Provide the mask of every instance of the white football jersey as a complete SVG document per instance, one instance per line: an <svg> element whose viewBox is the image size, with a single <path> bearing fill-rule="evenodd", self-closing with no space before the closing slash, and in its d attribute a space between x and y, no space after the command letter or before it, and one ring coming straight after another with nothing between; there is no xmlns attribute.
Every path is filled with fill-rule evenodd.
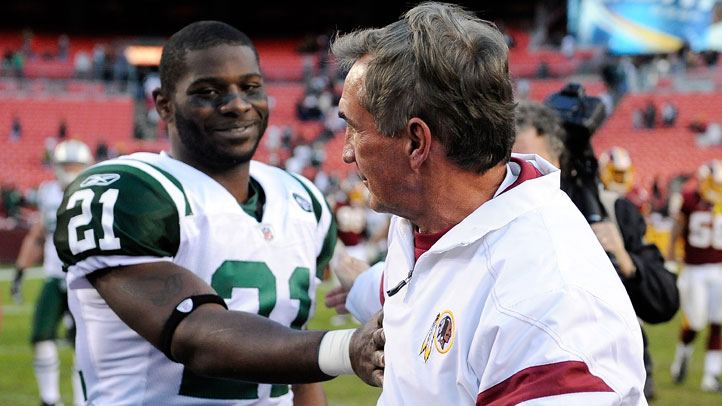
<svg viewBox="0 0 722 406"><path fill-rule="evenodd" d="M509 163L508 174L499 193L442 236L415 261L413 225L407 220L394 217L389 234L389 250L385 265L383 291L387 292L414 271L409 283L392 296L385 293L383 325L386 337L384 386L379 405L572 405L647 405L642 390L645 378L640 327L629 299L613 267L586 221L559 186L559 171L538 157L535 165L544 174L504 190L525 167L534 171L530 164ZM534 156L522 155L516 157L533 160Z"/></svg>
<svg viewBox="0 0 722 406"><path fill-rule="evenodd" d="M63 265L58 255L53 242L53 236L56 226L56 221L57 211L62 201L63 195L63 191L59 182L55 181L48 181L42 183L39 187L37 193L37 204L43 225L45 238L44 245L44 254L43 265L46 276L65 279L65 274L63 271Z"/></svg>
<svg viewBox="0 0 722 406"><path fill-rule="evenodd" d="M212 287L225 299L229 309L257 313L287 326L302 329L313 313L315 292L336 242L335 224L323 196L310 181L258 162L251 162L250 175L256 192L250 200L266 194L261 221L248 214L227 190L205 174L165 154L138 153L122 158L103 162L88 169L68 187L59 216L55 240L61 257L68 269L69 303L78 327L76 348L78 365L86 385L89 406L131 405L136 406L167 405L292 405L292 396L288 385L257 384L198 376L168 358L122 322L87 281L86 275L103 268L157 261L171 261L192 271Z"/></svg>

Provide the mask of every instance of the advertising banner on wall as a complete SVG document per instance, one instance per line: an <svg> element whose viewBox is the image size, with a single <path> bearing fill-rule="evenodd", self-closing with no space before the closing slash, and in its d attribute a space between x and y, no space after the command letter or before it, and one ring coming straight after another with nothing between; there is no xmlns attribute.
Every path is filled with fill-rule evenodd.
<svg viewBox="0 0 722 406"><path fill-rule="evenodd" d="M675 52L686 43L695 51L712 50L722 51L722 0L568 0L568 19L569 31L576 36L579 44L605 46L614 54L642 54Z"/></svg>

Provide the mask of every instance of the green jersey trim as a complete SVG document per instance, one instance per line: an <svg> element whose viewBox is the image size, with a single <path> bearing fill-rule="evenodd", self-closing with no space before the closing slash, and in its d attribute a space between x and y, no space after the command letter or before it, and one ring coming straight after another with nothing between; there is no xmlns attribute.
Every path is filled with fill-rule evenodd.
<svg viewBox="0 0 722 406"><path fill-rule="evenodd" d="M332 215L330 218L330 223L324 239L321 251L317 258L316 271L316 275L319 279L323 279L323 272L330 261L334 252L337 240L337 225ZM290 173L293 178L298 181L310 196L312 201L313 210L318 224L320 221L323 211L323 207L309 187L299 178L295 175ZM330 215L331 210L324 198L324 203Z"/></svg>
<svg viewBox="0 0 722 406"><path fill-rule="evenodd" d="M176 204L179 213L184 213L185 216L193 214L184 189L179 181L169 173L158 167L149 163L136 159L124 158L120 159L102 162L93 166L93 168L98 168L113 165L123 165L139 169L154 178L167 192Z"/></svg>
<svg viewBox="0 0 722 406"><path fill-rule="evenodd" d="M309 195L311 197L313 210L316 218L317 223L319 222L322 215L322 207L314 194L306 184L300 179L296 175L289 173L295 180L299 182Z"/></svg>
<svg viewBox="0 0 722 406"><path fill-rule="evenodd" d="M72 266L92 256L130 256L173 257L177 252L181 241L180 213L188 213L188 207L184 192L159 170L141 161L119 159L101 163L86 170L68 187L58 213L58 226L55 231L54 240L59 255L65 266Z"/></svg>
<svg viewBox="0 0 722 406"><path fill-rule="evenodd" d="M333 255L337 241L337 226L335 221L332 217L329 229L323 243L322 249L317 258L316 275L319 279L323 279L323 272L330 261Z"/></svg>
<svg viewBox="0 0 722 406"><path fill-rule="evenodd" d="M132 159L133 161L142 163L151 167L155 169L163 175L174 185L179 189L183 196L184 201L186 206L185 215L187 216L193 214L191 207L184 189L182 185L174 176L157 166L143 161Z"/></svg>

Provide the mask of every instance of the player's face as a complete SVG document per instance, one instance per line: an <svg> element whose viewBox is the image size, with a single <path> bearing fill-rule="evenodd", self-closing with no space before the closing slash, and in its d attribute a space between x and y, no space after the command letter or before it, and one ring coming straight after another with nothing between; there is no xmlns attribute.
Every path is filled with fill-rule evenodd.
<svg viewBox="0 0 722 406"><path fill-rule="evenodd" d="M367 65L362 60L353 66L346 78L342 95L339 105L339 115L346 120L347 124L343 154L343 162L356 164L360 178L369 191L368 202L370 207L379 212L387 212L400 215L404 214L403 203L403 144L399 137L388 137L379 133L377 129L373 118L369 112L361 106L358 97Z"/></svg>
<svg viewBox="0 0 722 406"><path fill-rule="evenodd" d="M177 81L175 93L172 97L173 111L170 128L174 127L180 142L178 146L177 158L211 170L225 170L250 161L266 128L268 120L268 103L258 62L252 49L246 46L230 45L220 45L211 48L186 52L185 60L185 74Z"/></svg>
<svg viewBox="0 0 722 406"><path fill-rule="evenodd" d="M61 164L57 164L54 169L56 178L59 181L63 188L67 187L88 165L81 163L63 163Z"/></svg>

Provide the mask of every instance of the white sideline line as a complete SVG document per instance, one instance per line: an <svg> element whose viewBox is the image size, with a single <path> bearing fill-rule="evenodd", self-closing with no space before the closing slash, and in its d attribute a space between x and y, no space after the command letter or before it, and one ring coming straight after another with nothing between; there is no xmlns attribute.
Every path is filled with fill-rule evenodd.
<svg viewBox="0 0 722 406"><path fill-rule="evenodd" d="M32 267L34 268L29 268L24 271L24 279L41 279L45 277L43 267ZM0 270L0 281L10 281L14 279L15 275L15 268L4 268Z"/></svg>
<svg viewBox="0 0 722 406"><path fill-rule="evenodd" d="M3 315L7 316L12 315L22 315L31 314L34 306L33 303L26 303L28 304L22 303L24 304L4 304L2 307L2 311Z"/></svg>

